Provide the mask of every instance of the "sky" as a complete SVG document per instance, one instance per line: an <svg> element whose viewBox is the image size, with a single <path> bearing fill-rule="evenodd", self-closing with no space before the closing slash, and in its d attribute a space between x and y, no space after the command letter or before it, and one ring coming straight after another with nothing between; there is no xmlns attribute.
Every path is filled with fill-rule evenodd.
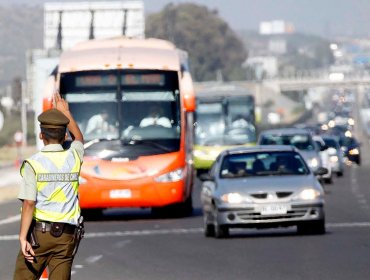
<svg viewBox="0 0 370 280"><path fill-rule="evenodd" d="M236 30L258 30L259 22L273 20L285 20L293 23L297 31L302 32L316 34L323 36L370 36L370 0L171 0L144 0L146 13L158 12L167 4L171 2L175 4L185 2L191 2L206 6L212 9L217 9L221 17L228 22L231 27ZM53 0L0 0L0 5L8 5L15 3L40 4L46 2L61 2ZM63 1L64 2L77 2L75 0Z"/></svg>
<svg viewBox="0 0 370 280"><path fill-rule="evenodd" d="M292 22L295 26L297 31L318 34L326 36L336 36L340 35L351 36L370 36L370 0L193 0L192 2L218 9L219 13L234 29L243 30L258 30L259 22L273 20L284 20ZM144 0L147 12L158 11L169 2L177 3L190 1L174 0L170 1L164 0Z"/></svg>

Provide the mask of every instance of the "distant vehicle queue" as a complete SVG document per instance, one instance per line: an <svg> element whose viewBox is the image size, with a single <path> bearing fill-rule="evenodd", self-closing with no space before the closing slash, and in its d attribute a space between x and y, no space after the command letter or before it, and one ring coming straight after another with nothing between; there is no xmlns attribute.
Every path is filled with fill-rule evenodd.
<svg viewBox="0 0 370 280"><path fill-rule="evenodd" d="M256 146L246 147L242 145L233 148L225 147L218 155L214 155L215 159L209 171L200 175L201 184L201 197L204 219L204 236L209 237L223 238L229 236L231 228L267 228L296 226L299 234L325 234L325 183L333 183L335 173L339 178L345 174L345 163L361 164L360 146L353 133L353 127L355 123L350 111L346 112L347 119L339 118L335 115L325 123L310 125L303 124L292 127L267 130L263 131L259 134ZM343 110L340 104L335 105L342 116L343 111L353 107L346 102ZM342 97L338 100L342 101L346 99Z"/></svg>

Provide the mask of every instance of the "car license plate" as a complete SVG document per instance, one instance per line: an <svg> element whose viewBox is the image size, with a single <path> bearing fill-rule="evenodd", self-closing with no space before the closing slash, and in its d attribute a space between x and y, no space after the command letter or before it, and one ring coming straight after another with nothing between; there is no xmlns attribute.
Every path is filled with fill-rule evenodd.
<svg viewBox="0 0 370 280"><path fill-rule="evenodd" d="M286 214L289 209L290 211L290 209L289 205L286 205L275 204L271 205L266 205L261 207L260 209L261 215L273 215Z"/></svg>
<svg viewBox="0 0 370 280"><path fill-rule="evenodd" d="M130 189L122 189L118 190L111 190L109 194L110 198L130 198L132 197L132 193Z"/></svg>

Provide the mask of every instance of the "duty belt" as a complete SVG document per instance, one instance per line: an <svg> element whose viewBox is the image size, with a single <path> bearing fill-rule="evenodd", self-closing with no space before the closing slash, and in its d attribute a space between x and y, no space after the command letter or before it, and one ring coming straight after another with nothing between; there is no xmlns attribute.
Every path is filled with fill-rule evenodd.
<svg viewBox="0 0 370 280"><path fill-rule="evenodd" d="M76 227L76 226L71 224L65 223L56 223L44 221L36 221L35 224L35 230L45 232L50 232L54 224L55 227L55 224L59 224L63 226L63 230L62 233L73 234L75 233Z"/></svg>

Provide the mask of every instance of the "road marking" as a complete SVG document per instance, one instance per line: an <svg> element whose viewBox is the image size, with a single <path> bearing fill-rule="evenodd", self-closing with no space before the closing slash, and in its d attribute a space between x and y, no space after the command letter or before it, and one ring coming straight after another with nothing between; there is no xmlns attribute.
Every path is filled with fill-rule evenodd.
<svg viewBox="0 0 370 280"><path fill-rule="evenodd" d="M0 225L2 225L16 222L20 220L21 218L21 214L17 214L19 215L12 216L2 220L0 220Z"/></svg>
<svg viewBox="0 0 370 280"><path fill-rule="evenodd" d="M370 227L370 222L355 222L353 223L330 223L326 224L327 227L332 228L340 228L357 227Z"/></svg>
<svg viewBox="0 0 370 280"><path fill-rule="evenodd" d="M86 262L92 264L100 260L103 256L104 255L98 255L94 256L91 256L86 259Z"/></svg>
<svg viewBox="0 0 370 280"><path fill-rule="evenodd" d="M124 231L104 232L100 232L86 233L85 237L89 239L92 238L120 237L135 236L163 235L180 234L189 234L202 233L204 228L199 227L197 228L185 228L173 229L151 230L144 230ZM327 223L326 226L328 228L356 228L354 227L361 228L370 227L370 222L353 222L351 223ZM0 235L0 241L11 241L18 240L18 235ZM93 260L95 262L95 256Z"/></svg>

